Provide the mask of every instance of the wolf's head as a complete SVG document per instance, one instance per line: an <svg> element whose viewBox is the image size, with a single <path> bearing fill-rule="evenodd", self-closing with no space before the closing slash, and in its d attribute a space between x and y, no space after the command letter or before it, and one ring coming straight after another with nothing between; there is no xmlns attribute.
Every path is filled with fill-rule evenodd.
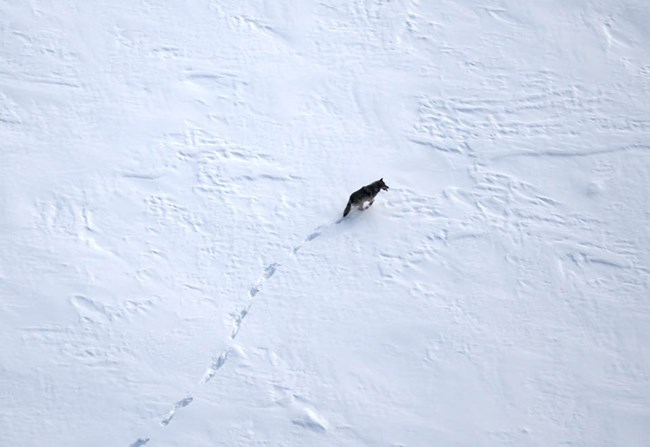
<svg viewBox="0 0 650 447"><path fill-rule="evenodd" d="M378 184L382 190L388 191L387 190L389 189L388 185L386 185L382 177L378 182Z"/></svg>

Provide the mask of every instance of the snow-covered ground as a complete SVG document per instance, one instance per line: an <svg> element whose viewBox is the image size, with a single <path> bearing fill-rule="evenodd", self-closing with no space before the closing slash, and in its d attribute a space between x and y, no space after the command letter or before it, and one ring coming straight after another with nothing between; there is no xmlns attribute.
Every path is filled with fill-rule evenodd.
<svg viewBox="0 0 650 447"><path fill-rule="evenodd" d="M111 2L34 0L0 2L0 446L7 446L518 446L650 446L650 8L645 0L583 2L474 0L213 1L115 0ZM390 187L371 208L337 223L350 193L382 176Z"/></svg>

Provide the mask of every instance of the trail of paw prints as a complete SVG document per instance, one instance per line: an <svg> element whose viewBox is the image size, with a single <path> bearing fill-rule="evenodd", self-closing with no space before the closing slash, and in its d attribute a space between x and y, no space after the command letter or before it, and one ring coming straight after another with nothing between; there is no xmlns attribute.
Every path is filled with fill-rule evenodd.
<svg viewBox="0 0 650 447"><path fill-rule="evenodd" d="M201 381L202 383L206 383L211 380L213 376L217 373L218 370L222 368L228 358L230 352L230 348L228 348L223 351L217 356L213 358L213 361L209 368L206 371Z"/></svg>
<svg viewBox="0 0 650 447"><path fill-rule="evenodd" d="M149 442L150 438L138 438L136 441L129 445L129 447L139 447L143 446Z"/></svg>
<svg viewBox="0 0 650 447"><path fill-rule="evenodd" d="M265 282L271 278L277 271L281 264L277 262L272 262L266 266L259 278L249 289L247 293L248 301L246 305L237 312L231 313L233 328L229 337L229 344L221 353L213 358L212 362L203 375L200 381L201 385L209 382L226 363L232 350L232 342L238 335L242 326L243 322L250 312L253 305L254 301L259 294ZM339 224L343 219L341 218L334 222L329 224L322 225L314 229L301 243L296 246L289 252L289 256L294 256L303 246L319 237L325 229L335 224ZM194 398L191 395L176 402L171 409L160 422L160 426L167 426L172 420L179 409L186 407L191 404ZM311 428L321 425L313 422L312 417L300 417L295 423L299 425L307 426ZM140 447L148 443L151 438L145 437L140 437L128 447Z"/></svg>
<svg viewBox="0 0 650 447"><path fill-rule="evenodd" d="M240 331L245 318L249 315L254 302L266 281L270 279L282 265L277 262L273 262L267 265L257 281L248 289L248 300L245 306L238 311L231 314L233 327L229 337L231 342L236 338ZM216 374L218 370L222 368L226 362L231 349L230 345L215 358L212 363L207 369L203 376L201 383L208 383ZM299 245L293 247L289 255L294 256L305 244L312 241L320 236L325 229L332 226L332 224L327 224L316 227ZM340 223L342 219L340 219L334 223L336 224Z"/></svg>
<svg viewBox="0 0 650 447"><path fill-rule="evenodd" d="M173 408L161 422L162 425L168 425L169 423L173 418L177 410L177 409L185 407L190 404L193 400L193 397L189 396L175 403Z"/></svg>
<svg viewBox="0 0 650 447"><path fill-rule="evenodd" d="M241 327L243 321L248 314L253 303L249 303L248 305L237 313L231 314L233 318L233 328L230 335L230 339L234 339L238 334Z"/></svg>
<svg viewBox="0 0 650 447"><path fill-rule="evenodd" d="M292 249L292 254L296 254L306 243L310 242L319 237L326 228L331 226L332 224L327 225L323 225L318 227L313 231L299 244ZM335 222L335 224L339 224L343 219L342 217Z"/></svg>
<svg viewBox="0 0 650 447"><path fill-rule="evenodd" d="M273 263L266 266L264 272L260 278L256 283L256 284L251 287L249 291L249 299L254 298L259 292L260 288L264 282L274 275L277 269L281 265L278 263Z"/></svg>

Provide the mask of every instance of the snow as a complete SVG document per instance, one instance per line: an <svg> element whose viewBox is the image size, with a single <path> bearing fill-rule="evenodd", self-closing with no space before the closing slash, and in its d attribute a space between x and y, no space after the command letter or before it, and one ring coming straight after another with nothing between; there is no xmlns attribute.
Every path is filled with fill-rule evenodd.
<svg viewBox="0 0 650 447"><path fill-rule="evenodd" d="M0 446L432 446L638 446L650 444L650 142L650 10L643 0L589 2L360 0L331 2L198 0L187 3L150 0L99 2L2 2L0 34ZM382 176L389 186L369 209L338 221L350 193Z"/></svg>

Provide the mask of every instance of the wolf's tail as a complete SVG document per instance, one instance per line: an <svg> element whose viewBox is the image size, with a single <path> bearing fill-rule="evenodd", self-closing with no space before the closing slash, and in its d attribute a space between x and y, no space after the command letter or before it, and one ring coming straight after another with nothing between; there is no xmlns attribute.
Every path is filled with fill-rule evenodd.
<svg viewBox="0 0 650 447"><path fill-rule="evenodd" d="M344 211L343 216L344 217L346 217L349 213L351 209L352 204L349 200Z"/></svg>

